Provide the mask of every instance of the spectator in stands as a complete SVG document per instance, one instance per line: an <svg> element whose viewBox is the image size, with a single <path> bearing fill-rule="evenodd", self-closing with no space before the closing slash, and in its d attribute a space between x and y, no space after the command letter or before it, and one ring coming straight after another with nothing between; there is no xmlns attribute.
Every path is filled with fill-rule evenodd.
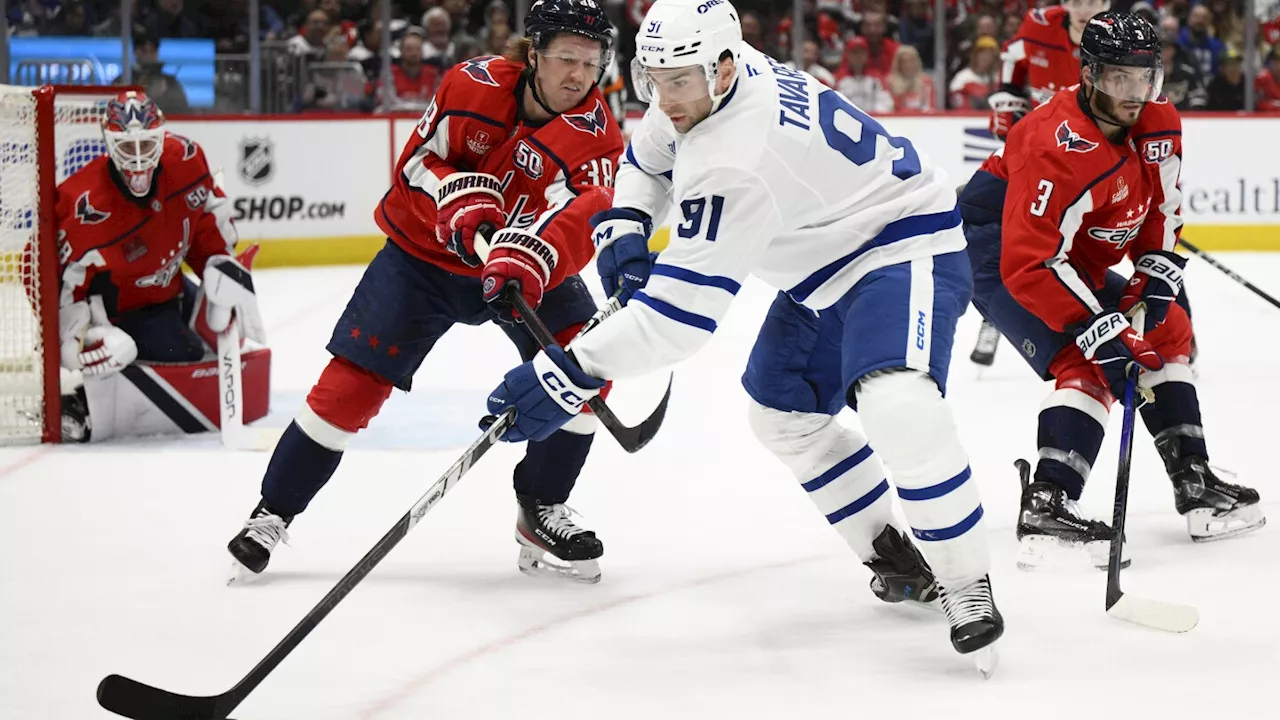
<svg viewBox="0 0 1280 720"><path fill-rule="evenodd" d="M1280 112L1280 45L1276 45L1272 49L1265 65L1258 74L1255 80L1256 102L1256 109L1261 112Z"/></svg>
<svg viewBox="0 0 1280 720"><path fill-rule="evenodd" d="M952 78L949 88L949 107L953 109L978 110L988 109L987 98L999 84L999 60L1000 47L995 38L990 36L982 36L974 43L968 65Z"/></svg>
<svg viewBox="0 0 1280 720"><path fill-rule="evenodd" d="M1224 49L1224 44L1212 35L1210 23L1211 17L1209 9L1203 5L1197 5L1191 8L1186 24L1179 38L1179 42L1190 54L1199 71L1205 76L1212 76L1217 72L1219 59Z"/></svg>
<svg viewBox="0 0 1280 720"><path fill-rule="evenodd" d="M887 77L891 70L899 45L895 40L886 36L886 17L882 12L870 11L863 14L861 36L866 39L868 50L868 57L866 73L882 78Z"/></svg>
<svg viewBox="0 0 1280 720"><path fill-rule="evenodd" d="M202 38L208 35L206 25L199 14L185 9L184 0L156 0L155 10L148 15L145 23L147 34L159 38Z"/></svg>
<svg viewBox="0 0 1280 720"><path fill-rule="evenodd" d="M344 7L341 0L320 0L319 8L325 12L329 19L330 26L337 28L346 40L349 48L359 40L358 25L351 19L344 16Z"/></svg>
<svg viewBox="0 0 1280 720"><path fill-rule="evenodd" d="M903 14L899 24L899 39L902 44L909 44L916 48L925 67L930 68L934 67L935 42L934 25L928 0L906 0L903 4Z"/></svg>
<svg viewBox="0 0 1280 720"><path fill-rule="evenodd" d="M366 111L370 110L369 93L370 86L360 65L349 60L349 48L346 35L335 27L326 40L326 53L322 62L308 66L309 81L303 92L303 108L333 111Z"/></svg>
<svg viewBox="0 0 1280 720"><path fill-rule="evenodd" d="M323 10L318 8L311 11L306 17L306 21L300 30L299 34L290 37L288 41L288 49L295 55L304 56L319 60L326 54L325 42L333 27L329 15Z"/></svg>
<svg viewBox="0 0 1280 720"><path fill-rule="evenodd" d="M1213 77L1208 86L1208 100L1206 109L1220 111L1238 111L1244 109L1244 85L1241 54L1233 48L1227 48L1221 55L1218 74Z"/></svg>
<svg viewBox="0 0 1280 720"><path fill-rule="evenodd" d="M485 9L485 23L477 33L477 40L481 47L485 48L500 47L500 51L485 50L485 54L502 54L505 50L505 41L500 45L490 42L490 36L494 27L499 26L505 27L509 35L511 24L511 10L504 0L490 0Z"/></svg>
<svg viewBox="0 0 1280 720"><path fill-rule="evenodd" d="M511 36L511 28L504 22L487 25L484 29L486 32L486 45L481 48L480 52L485 55L504 55Z"/></svg>
<svg viewBox="0 0 1280 720"><path fill-rule="evenodd" d="M935 108L935 87L931 77L924 73L919 51L911 45L900 45L895 53L888 79L889 90L892 95L896 112L932 112Z"/></svg>
<svg viewBox="0 0 1280 720"><path fill-rule="evenodd" d="M1160 23L1160 18L1151 2L1144 0L1139 0L1133 4L1128 12L1130 12L1141 17L1146 20L1154 27L1159 27Z"/></svg>
<svg viewBox="0 0 1280 720"><path fill-rule="evenodd" d="M218 53L244 54L249 52L249 0L220 0L209 5L209 33L215 39ZM286 37L286 29L283 18L268 4L264 2L259 4L259 39L263 41L277 40Z"/></svg>
<svg viewBox="0 0 1280 720"><path fill-rule="evenodd" d="M802 58L804 70L828 87L834 88L836 83L834 74L821 64L821 52L819 43L813 39L806 39L802 46ZM788 66L794 67L794 62L787 62Z"/></svg>
<svg viewBox="0 0 1280 720"><path fill-rule="evenodd" d="M743 39L747 44L754 48L763 52L767 52L763 28L763 24L758 14L751 11L746 11L741 13L740 21Z"/></svg>
<svg viewBox="0 0 1280 720"><path fill-rule="evenodd" d="M88 17L88 11L83 0L66 0L62 6L60 11L49 29L48 34L56 36L69 37L82 37L91 35L91 27Z"/></svg>
<svg viewBox="0 0 1280 720"><path fill-rule="evenodd" d="M163 113L170 115L180 115L190 113L190 108L185 91L175 75L164 72L163 65L159 59L159 47L160 39L146 34L134 35L133 41L134 63L131 84L141 86L146 93L156 104ZM124 76L115 79L115 85L124 84Z"/></svg>
<svg viewBox="0 0 1280 720"><path fill-rule="evenodd" d="M10 34L17 37L28 37L47 34L58 13L60 0L15 0L7 10L7 18L10 24Z"/></svg>
<svg viewBox="0 0 1280 720"><path fill-rule="evenodd" d="M107 16L92 29L92 34L97 37L120 37L122 30L121 20L122 4L119 0L113 0L103 4L104 11L100 16ZM143 3L135 1L132 5L132 20L131 35L137 35L146 32L140 21Z"/></svg>
<svg viewBox="0 0 1280 720"><path fill-rule="evenodd" d="M426 62L424 57L425 51L424 41L428 33L421 28L415 26L406 31L400 42L400 60L392 66L392 77L394 85L390 94L385 93L381 105L387 109L425 110L434 95L442 70L433 63ZM443 20L448 21L447 12Z"/></svg>
<svg viewBox="0 0 1280 720"><path fill-rule="evenodd" d="M435 7L425 13L422 18L426 42L421 45L422 59L427 62L436 66L442 71L451 67L461 59L457 47L452 40L452 23L449 13L441 7Z"/></svg>
<svg viewBox="0 0 1280 720"><path fill-rule="evenodd" d="M381 20L366 19L361 25L360 40L349 52L349 60L360 63L367 77L375 81L380 77L381 69L381 56L382 24Z"/></svg>
<svg viewBox="0 0 1280 720"><path fill-rule="evenodd" d="M441 5L448 14L451 21L451 40L456 49L455 59L459 61L478 54L479 42L476 36L471 32L470 21L471 0L443 0Z"/></svg>
<svg viewBox="0 0 1280 720"><path fill-rule="evenodd" d="M1178 17L1170 14L1166 14L1160 18L1157 28L1163 38L1167 38L1169 42L1180 43L1181 25Z"/></svg>
<svg viewBox="0 0 1280 720"><path fill-rule="evenodd" d="M868 42L865 37L853 36L846 44L845 54L836 76L836 89L858 107L870 113L885 113L894 111L893 99L879 77L867 73L869 54Z"/></svg>
<svg viewBox="0 0 1280 720"><path fill-rule="evenodd" d="M1207 102L1207 94L1203 79L1197 68L1189 59L1185 51L1177 44L1176 36L1163 35L1162 40L1162 58L1164 77L1162 93L1179 110L1203 110Z"/></svg>
<svg viewBox="0 0 1280 720"><path fill-rule="evenodd" d="M1209 0L1207 4L1210 14L1210 23L1215 37L1226 45L1242 50L1244 46L1244 26L1243 19L1230 0Z"/></svg>

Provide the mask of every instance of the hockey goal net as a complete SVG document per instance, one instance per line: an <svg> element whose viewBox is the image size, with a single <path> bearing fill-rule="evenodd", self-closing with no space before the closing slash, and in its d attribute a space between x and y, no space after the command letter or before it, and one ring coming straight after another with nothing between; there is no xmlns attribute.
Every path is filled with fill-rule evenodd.
<svg viewBox="0 0 1280 720"><path fill-rule="evenodd" d="M55 194L57 185L87 163L106 152L100 124L107 102L124 88L77 86L16 87L0 85L0 444L58 442L61 437L58 323L59 263L55 221Z"/></svg>

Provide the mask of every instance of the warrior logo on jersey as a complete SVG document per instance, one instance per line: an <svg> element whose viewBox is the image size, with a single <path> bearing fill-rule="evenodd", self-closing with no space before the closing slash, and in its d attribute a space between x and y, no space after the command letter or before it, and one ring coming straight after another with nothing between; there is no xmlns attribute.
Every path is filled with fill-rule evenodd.
<svg viewBox="0 0 1280 720"><path fill-rule="evenodd" d="M521 140L515 149L514 158L514 165L521 170L532 180L539 180L544 172L543 157L523 140Z"/></svg>
<svg viewBox="0 0 1280 720"><path fill-rule="evenodd" d="M75 209L75 216L83 225L95 225L103 222L111 217L111 213L98 210L91 205L89 199L89 191L86 191L77 198Z"/></svg>
<svg viewBox="0 0 1280 720"><path fill-rule="evenodd" d="M579 131L597 136L603 134L607 127L607 114L601 102L597 99L594 109L586 113L574 115L570 114L565 114L561 116L570 126Z"/></svg>
<svg viewBox="0 0 1280 720"><path fill-rule="evenodd" d="M1056 138L1058 147L1062 147L1068 152L1075 152L1086 153L1097 148L1099 144L1084 139L1077 133L1070 128L1065 119L1058 127L1056 131Z"/></svg>
<svg viewBox="0 0 1280 720"><path fill-rule="evenodd" d="M273 173L273 146L269 137L254 138L246 137L240 141L240 153L241 157L238 165L241 176L246 182L252 185L260 185L270 180Z"/></svg>
<svg viewBox="0 0 1280 720"><path fill-rule="evenodd" d="M488 67L491 62L498 58L495 55L469 59L461 65L461 71L476 82L498 88L499 84L494 78Z"/></svg>

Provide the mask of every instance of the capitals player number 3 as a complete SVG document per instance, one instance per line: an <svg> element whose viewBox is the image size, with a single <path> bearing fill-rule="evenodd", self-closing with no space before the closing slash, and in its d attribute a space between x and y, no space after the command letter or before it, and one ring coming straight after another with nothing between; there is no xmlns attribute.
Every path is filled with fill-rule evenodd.
<svg viewBox="0 0 1280 720"><path fill-rule="evenodd" d="M1037 189L1039 193L1031 205L1030 210L1031 214L1042 218L1047 208L1047 204L1054 188L1054 183L1045 179L1041 179L1038 184Z"/></svg>

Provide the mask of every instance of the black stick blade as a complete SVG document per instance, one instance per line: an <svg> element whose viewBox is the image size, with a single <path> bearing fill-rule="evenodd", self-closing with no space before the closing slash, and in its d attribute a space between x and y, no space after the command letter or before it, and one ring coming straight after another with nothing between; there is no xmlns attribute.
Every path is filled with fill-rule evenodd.
<svg viewBox="0 0 1280 720"><path fill-rule="evenodd" d="M671 395L672 383L672 378L669 378L668 386L659 404L647 419L633 428L623 428L622 433L615 433L620 444L627 452L634 453L646 446L656 435L663 423Z"/></svg>
<svg viewBox="0 0 1280 720"><path fill-rule="evenodd" d="M113 674L103 679L97 688L97 698L101 707L118 715L136 720L225 720L232 708L219 709L221 696L207 697L195 697L176 694L146 685L125 677Z"/></svg>

